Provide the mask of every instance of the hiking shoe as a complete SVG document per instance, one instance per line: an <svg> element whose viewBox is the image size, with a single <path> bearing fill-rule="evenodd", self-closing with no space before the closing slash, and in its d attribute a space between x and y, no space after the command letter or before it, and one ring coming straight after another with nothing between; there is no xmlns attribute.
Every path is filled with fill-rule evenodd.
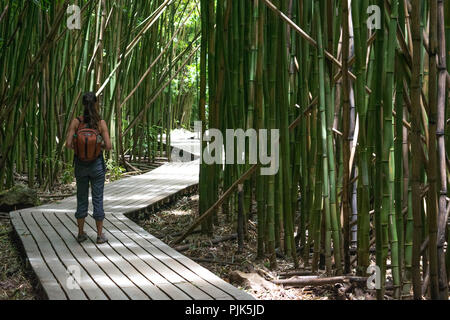
<svg viewBox="0 0 450 320"><path fill-rule="evenodd" d="M103 244L108 242L108 240L104 234L101 234L103 235L97 237L97 244Z"/></svg>
<svg viewBox="0 0 450 320"><path fill-rule="evenodd" d="M84 233L77 236L77 240L80 244L81 243L87 240L88 238L86 233L84 231Z"/></svg>

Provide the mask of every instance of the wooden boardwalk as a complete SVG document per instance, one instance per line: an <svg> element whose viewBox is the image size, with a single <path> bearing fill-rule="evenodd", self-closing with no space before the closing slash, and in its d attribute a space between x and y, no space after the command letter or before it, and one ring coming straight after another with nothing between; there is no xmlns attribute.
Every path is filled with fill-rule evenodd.
<svg viewBox="0 0 450 320"><path fill-rule="evenodd" d="M109 239L109 244L96 245L95 221L91 217L87 219L85 229L90 239L81 245L76 242L77 228L74 214L76 207L76 198L72 197L56 203L10 213L13 225L21 240L28 259L48 298L52 300L128 300L253 300L252 296L232 286L198 264L187 258L147 232L124 215L144 209L173 195L186 190L198 184L199 162L195 161L186 163L168 163L147 174L123 179L105 186L104 206L106 215L104 223L104 231Z"/></svg>

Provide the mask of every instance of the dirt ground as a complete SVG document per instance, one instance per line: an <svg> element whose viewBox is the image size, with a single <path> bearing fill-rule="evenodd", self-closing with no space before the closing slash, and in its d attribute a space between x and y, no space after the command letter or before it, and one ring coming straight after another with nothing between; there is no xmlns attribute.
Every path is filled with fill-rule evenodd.
<svg viewBox="0 0 450 320"><path fill-rule="evenodd" d="M40 298L40 294L35 288L36 281L34 280L34 276L29 268L26 268L26 264L22 254L16 241L10 223L7 219L0 219L0 300L35 300Z"/></svg>
<svg viewBox="0 0 450 320"><path fill-rule="evenodd" d="M191 258L223 279L239 287L258 299L267 300L347 300L372 299L372 295L352 285L343 284L298 288L292 288L275 285L269 280L279 279L281 274L293 270L293 263L282 259L278 259L278 270L269 271L269 260L256 261L257 236L256 223L251 221L247 224L249 228L248 237L243 252L238 253L237 240L225 241L212 245L208 242L208 238L197 233L190 236L186 240L190 245L189 249L181 252ZM174 203L166 206L157 213L137 222L150 233L176 249L178 245L173 245L173 241L190 225L197 216L198 195L184 196ZM231 226L223 221L223 217L219 214L220 225L214 229L214 238L230 235L234 233ZM238 272L257 276L254 285L243 284Z"/></svg>

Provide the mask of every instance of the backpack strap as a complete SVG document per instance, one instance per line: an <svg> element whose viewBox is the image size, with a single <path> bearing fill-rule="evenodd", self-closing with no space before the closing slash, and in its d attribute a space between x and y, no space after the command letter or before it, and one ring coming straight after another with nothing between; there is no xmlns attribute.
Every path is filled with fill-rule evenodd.
<svg viewBox="0 0 450 320"><path fill-rule="evenodd" d="M79 122L79 124L77 128L77 130L80 130L81 125L84 124L84 117L82 116L80 116L76 118ZM87 124L87 127L89 127L89 124Z"/></svg>

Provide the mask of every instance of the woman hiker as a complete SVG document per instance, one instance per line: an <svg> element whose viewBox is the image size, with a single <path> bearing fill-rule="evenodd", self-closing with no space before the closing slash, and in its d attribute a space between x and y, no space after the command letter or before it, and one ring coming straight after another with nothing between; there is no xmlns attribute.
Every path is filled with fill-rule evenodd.
<svg viewBox="0 0 450 320"><path fill-rule="evenodd" d="M66 143L66 147L75 151L74 165L77 188L77 209L75 214L78 224L78 234L77 241L81 243L88 239L87 235L84 231L84 224L85 220L88 215L88 205L89 183L91 187L93 207L93 218L95 219L97 228L97 244L102 244L108 241L106 237L103 233L103 221L105 217L103 206L103 196L106 168L103 155L103 150L111 151L112 147L106 122L102 120L97 109L97 98L94 93L90 92L83 95L82 101L84 106L84 115L73 120L68 131Z"/></svg>

